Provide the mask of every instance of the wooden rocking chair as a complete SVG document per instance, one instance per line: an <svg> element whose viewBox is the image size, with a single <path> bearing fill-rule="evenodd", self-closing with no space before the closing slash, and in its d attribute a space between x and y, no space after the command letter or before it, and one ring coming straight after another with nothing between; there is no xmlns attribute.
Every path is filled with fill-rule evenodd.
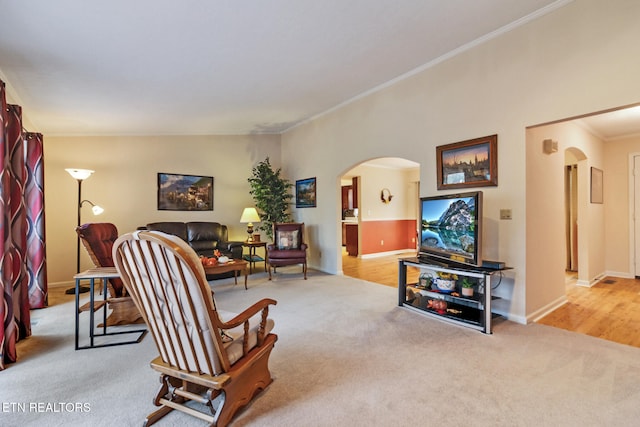
<svg viewBox="0 0 640 427"><path fill-rule="evenodd" d="M138 231L123 235L114 243L113 258L126 288L142 314L159 350L160 356L151 361L151 367L159 372L161 385L153 404L162 407L147 417L145 425L149 426L174 409L179 410L208 422L213 426L226 426L238 409L250 402L254 395L268 386L272 381L267 362L277 338L271 331L275 322L268 317L269 306L277 303L271 299L262 299L237 315L218 311L203 268L195 252L180 238L156 231ZM199 403L203 406L199 410L191 401Z"/></svg>

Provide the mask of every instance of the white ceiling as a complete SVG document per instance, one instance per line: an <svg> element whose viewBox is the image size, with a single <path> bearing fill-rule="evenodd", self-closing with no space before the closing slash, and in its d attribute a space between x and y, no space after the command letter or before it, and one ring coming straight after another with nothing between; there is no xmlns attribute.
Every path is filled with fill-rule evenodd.
<svg viewBox="0 0 640 427"><path fill-rule="evenodd" d="M22 106L27 129L50 135L185 135L279 133L432 65L514 27L563 6L571 0L259 0L121 0L99 1L73 0L0 0L0 79L6 81L9 97ZM582 118L581 123L606 140L640 132L640 118L620 118L620 114Z"/></svg>
<svg viewBox="0 0 640 427"><path fill-rule="evenodd" d="M575 120L594 134L607 141L612 141L621 138L633 135L640 135L640 106L632 106L634 107L623 108L614 111L592 115Z"/></svg>
<svg viewBox="0 0 640 427"><path fill-rule="evenodd" d="M566 4L569 0L184 0L121 0L99 1L73 0L0 0L0 76L7 84L9 96L22 107L28 128L49 135L122 135L278 133L440 61L456 53Z"/></svg>

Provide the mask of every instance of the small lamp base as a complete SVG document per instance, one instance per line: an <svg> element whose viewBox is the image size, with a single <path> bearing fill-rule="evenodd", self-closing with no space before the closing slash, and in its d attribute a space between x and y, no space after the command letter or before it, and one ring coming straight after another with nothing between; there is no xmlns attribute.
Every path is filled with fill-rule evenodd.
<svg viewBox="0 0 640 427"><path fill-rule="evenodd" d="M247 242L253 242L253 231L254 231L252 222L248 224L247 233L248 233Z"/></svg>

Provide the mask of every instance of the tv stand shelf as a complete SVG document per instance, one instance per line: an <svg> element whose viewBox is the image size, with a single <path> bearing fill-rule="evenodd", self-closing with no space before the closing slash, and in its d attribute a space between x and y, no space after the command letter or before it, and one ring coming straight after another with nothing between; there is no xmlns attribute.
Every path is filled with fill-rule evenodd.
<svg viewBox="0 0 640 427"><path fill-rule="evenodd" d="M434 264L422 261L417 258L400 258L399 263L398 288L399 292L399 305L413 311L451 323L475 329L487 334L492 334L492 322L491 301L498 298L491 296L491 280L493 274L503 271L476 267ZM457 279L455 289L443 291L437 287L435 283L427 283L423 283L408 284L406 271L408 266L420 269L421 283L424 277L435 279L438 275L447 276L455 275ZM462 295L461 283L462 279L473 284L473 296L466 296Z"/></svg>

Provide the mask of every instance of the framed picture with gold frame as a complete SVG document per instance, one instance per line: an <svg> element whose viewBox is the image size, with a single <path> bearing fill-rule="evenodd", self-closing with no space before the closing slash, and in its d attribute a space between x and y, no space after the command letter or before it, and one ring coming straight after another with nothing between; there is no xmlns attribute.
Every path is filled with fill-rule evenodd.
<svg viewBox="0 0 640 427"><path fill-rule="evenodd" d="M437 190L487 186L498 186L497 149L497 134L484 137L477 138L436 147L437 165Z"/></svg>

